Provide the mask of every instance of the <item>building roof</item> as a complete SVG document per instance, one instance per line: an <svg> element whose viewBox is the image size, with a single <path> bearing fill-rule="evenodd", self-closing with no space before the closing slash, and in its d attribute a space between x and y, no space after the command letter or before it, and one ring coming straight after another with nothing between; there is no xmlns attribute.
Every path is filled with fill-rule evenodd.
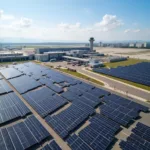
<svg viewBox="0 0 150 150"><path fill-rule="evenodd" d="M89 59L85 59L76 57L67 56L63 56L63 58L71 59L74 60L86 62L89 62Z"/></svg>

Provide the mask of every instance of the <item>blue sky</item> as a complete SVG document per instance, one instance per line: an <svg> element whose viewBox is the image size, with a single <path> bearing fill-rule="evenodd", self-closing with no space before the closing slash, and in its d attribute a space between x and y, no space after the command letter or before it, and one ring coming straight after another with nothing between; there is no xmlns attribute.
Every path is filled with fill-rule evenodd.
<svg viewBox="0 0 150 150"><path fill-rule="evenodd" d="M97 41L124 40L150 40L150 22L149 18L150 10L150 0L85 0L5 0L0 2L0 39L5 41L8 39L19 39L20 41L24 39L32 39L32 41L80 41L82 42L87 40L90 36L94 36Z"/></svg>

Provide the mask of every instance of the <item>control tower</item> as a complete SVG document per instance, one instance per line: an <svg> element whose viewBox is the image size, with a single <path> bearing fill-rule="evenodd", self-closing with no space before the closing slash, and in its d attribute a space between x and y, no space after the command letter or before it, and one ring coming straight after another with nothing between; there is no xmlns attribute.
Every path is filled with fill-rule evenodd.
<svg viewBox="0 0 150 150"><path fill-rule="evenodd" d="M90 51L93 51L93 42L95 41L94 37L92 37L89 39L90 43Z"/></svg>

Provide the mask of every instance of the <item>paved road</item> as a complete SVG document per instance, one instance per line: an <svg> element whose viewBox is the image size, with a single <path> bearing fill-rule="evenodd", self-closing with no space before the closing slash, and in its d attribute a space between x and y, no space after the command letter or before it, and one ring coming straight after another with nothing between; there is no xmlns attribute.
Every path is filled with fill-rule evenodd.
<svg viewBox="0 0 150 150"><path fill-rule="evenodd" d="M134 89L134 87L127 84L124 84L120 82L110 79L112 78L105 77L101 75L101 76L95 73L90 72L85 70L83 70L83 66L78 66L66 65L68 64L64 61L65 62L57 62L49 63L51 62L47 63L55 67L59 65L63 66L61 67L73 68L77 70L77 71L85 74L89 76L100 80L104 82L112 88L114 92L116 89L116 91L120 91L124 92L125 95L130 95L128 94L135 95L137 97L139 97L143 99L150 100L150 92L143 91L142 89L139 89L135 87Z"/></svg>
<svg viewBox="0 0 150 150"><path fill-rule="evenodd" d="M147 100L150 100L150 92L148 92L135 88L125 84L123 84L120 82L118 82L114 80L112 80L108 78L101 75L96 74L85 70L80 69L79 71L82 73L86 74L87 75L98 79L101 80L106 83L111 87L117 90L124 91L126 93L134 95L138 97L140 97Z"/></svg>

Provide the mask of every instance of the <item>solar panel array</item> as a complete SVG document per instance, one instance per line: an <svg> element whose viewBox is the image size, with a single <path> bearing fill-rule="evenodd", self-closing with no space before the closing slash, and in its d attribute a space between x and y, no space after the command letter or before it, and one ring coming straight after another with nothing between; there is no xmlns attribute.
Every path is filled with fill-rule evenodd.
<svg viewBox="0 0 150 150"><path fill-rule="evenodd" d="M8 80L23 97L26 102L51 126L60 137L67 141L68 145L74 150L93 150L108 149L112 144L116 134L120 129L120 125L126 126L132 120L138 117L140 111L147 112L149 108L119 96L112 94L105 90L96 87L90 84L84 82L51 69L32 63L26 63L22 64L11 66L10 67L22 74L19 76L12 77ZM61 149L55 141L38 121L34 116L29 115L31 112L10 88L4 80L0 78L0 84L3 86L0 89L0 110L0 119L2 126L0 134L0 144L5 149L31 149L37 147L43 150L50 149L54 150ZM10 122L10 121L14 123L7 126L3 124ZM90 123L84 128L80 128L85 123ZM100 108L100 114L96 113L97 108ZM146 128L143 127L142 133L145 133ZM49 139L47 137L51 139L46 146L45 145ZM17 122L12 120L17 118ZM76 132L79 127L78 135ZM8 144L4 144L6 140ZM23 120L19 120L20 117ZM4 139L3 136L7 136Z"/></svg>
<svg viewBox="0 0 150 150"><path fill-rule="evenodd" d="M91 110L89 110L83 106L83 108L79 106L78 108L78 105L72 104L72 105L63 111L56 115L51 116L47 116L45 119L48 124L63 138L66 138L68 136L69 132L73 131L76 127L85 121L89 116L91 112Z"/></svg>
<svg viewBox="0 0 150 150"><path fill-rule="evenodd" d="M57 143L53 140L53 141L43 147L41 150L61 150L61 149Z"/></svg>
<svg viewBox="0 0 150 150"><path fill-rule="evenodd" d="M63 91L64 90L60 87L56 85L55 85L53 81L47 78L42 78L38 81L41 83L44 85L45 85L57 93L62 93Z"/></svg>
<svg viewBox="0 0 150 150"><path fill-rule="evenodd" d="M138 122L136 126L132 131L132 132L144 139L150 142L150 127L147 126L139 122L139 124Z"/></svg>
<svg viewBox="0 0 150 150"><path fill-rule="evenodd" d="M120 127L119 124L115 123L115 122L110 120L103 116L98 114L97 114L91 119L90 120L90 124L78 133L78 136L74 134L74 135L68 138L67 141L69 145L72 149L72 150L83 149L82 146L87 147L87 149L91 149L98 150L102 149L103 150L107 149L113 140L116 132L118 131Z"/></svg>
<svg viewBox="0 0 150 150"><path fill-rule="evenodd" d="M39 65L32 63L28 62L30 63L19 64L14 66L14 68L15 68L21 72L27 75L32 76L32 75L35 76L41 76L45 75L44 71L48 69L43 66L42 67Z"/></svg>
<svg viewBox="0 0 150 150"><path fill-rule="evenodd" d="M127 138L127 141L124 141L122 140L119 145L120 145L121 149L124 150L140 150L138 149L143 150L150 150L150 127L147 126L141 123L138 123L136 127L133 130L132 128L133 133Z"/></svg>
<svg viewBox="0 0 150 150"><path fill-rule="evenodd" d="M113 94L111 95L106 97L105 96L103 101L106 103L100 106L101 113L108 117L124 126L127 126L132 120L137 118L139 116L139 112L142 111L146 112L150 109L149 108L142 105L136 103L132 101L122 97Z"/></svg>
<svg viewBox="0 0 150 150"><path fill-rule="evenodd" d="M7 93L12 92L12 90L8 84L5 80L0 80L0 96L2 94L6 94Z"/></svg>
<svg viewBox="0 0 150 150"><path fill-rule="evenodd" d="M35 80L28 76L24 75L22 76L21 76L17 78L10 79L9 81L16 89L20 94L22 94L28 91L38 87L42 85L40 83L35 81Z"/></svg>
<svg viewBox="0 0 150 150"><path fill-rule="evenodd" d="M113 68L109 69L102 69L96 68L92 70L95 72L100 73L116 77L127 80L137 83L145 85L150 86L150 63L148 62L144 62L140 63L133 65L122 67Z"/></svg>
<svg viewBox="0 0 150 150"><path fill-rule="evenodd" d="M3 95L0 96L0 124L2 124L17 118L26 116L26 115L30 113L30 111L26 106L14 92L12 93L11 93Z"/></svg>
<svg viewBox="0 0 150 150"><path fill-rule="evenodd" d="M47 137L51 137L52 138L50 134L48 132L34 116L31 116L29 117L23 121L11 126L0 129L0 148L3 150L23 150L29 148L30 148L35 145L39 143L43 140L47 138Z"/></svg>
<svg viewBox="0 0 150 150"><path fill-rule="evenodd" d="M42 88L32 91L28 92L27 93L23 95L24 99L37 111L42 117L44 117L49 114L53 112L67 103L67 100L66 100L60 96L57 95L51 90L46 87L42 87Z"/></svg>
<svg viewBox="0 0 150 150"><path fill-rule="evenodd" d="M0 69L0 73L7 79L9 79L21 76L22 75L24 74L22 73L17 70L13 68L6 68L1 70Z"/></svg>

